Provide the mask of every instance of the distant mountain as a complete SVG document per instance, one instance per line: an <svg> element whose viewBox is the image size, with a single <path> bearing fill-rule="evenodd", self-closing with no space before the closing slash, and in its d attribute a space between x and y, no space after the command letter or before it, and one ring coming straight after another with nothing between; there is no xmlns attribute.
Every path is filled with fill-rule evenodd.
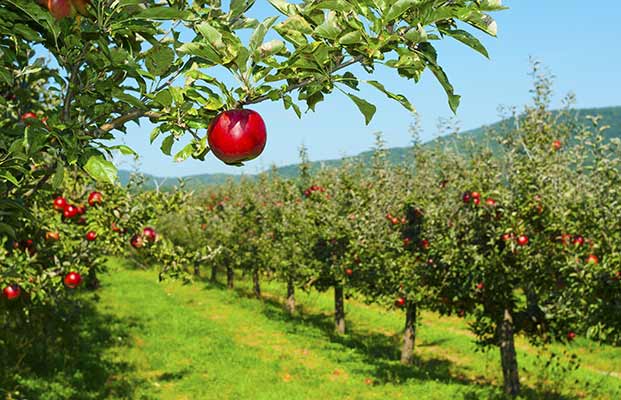
<svg viewBox="0 0 621 400"><path fill-rule="evenodd" d="M572 113L572 117L576 117L585 123L589 123L585 116L601 116L600 125L609 125L610 127L605 133L606 139L621 138L621 106L613 107L576 109ZM500 121L488 126L484 126L471 130L438 138L426 143L426 145L443 147L450 144L459 147L461 143L470 140L481 142L485 140L488 131L497 129L512 123L512 119ZM228 179L239 180L240 175L218 173L220 174L206 174L187 176L183 178L186 182L187 187L199 187L207 185L215 185L225 183ZM166 190L178 185L180 178L168 177L157 177L147 174L142 174L145 180L145 188L150 189L160 188ZM400 147L388 149L388 160L392 163L399 163L408 157L411 147ZM323 167L338 167L344 159L334 159L332 160L316 161L311 163L311 170L317 170ZM275 168L282 177L295 177L298 173L298 163ZM345 159L357 159L369 164L373 154L373 151L367 151ZM121 183L125 185L129 180L131 172L126 170L119 170L119 176ZM245 175L249 177L256 175Z"/></svg>

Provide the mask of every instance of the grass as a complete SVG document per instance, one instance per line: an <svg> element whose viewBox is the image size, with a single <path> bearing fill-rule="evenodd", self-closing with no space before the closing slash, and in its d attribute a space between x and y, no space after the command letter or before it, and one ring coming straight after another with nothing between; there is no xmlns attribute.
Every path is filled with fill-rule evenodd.
<svg viewBox="0 0 621 400"><path fill-rule="evenodd" d="M177 282L158 283L156 271L127 270L117 264L111 265L109 273L102 277L103 286L95 295L100 299L84 318L75 349L81 350L71 368L80 389L67 398L86 399L271 399L275 400L320 399L502 399L498 351L477 352L463 320L423 313L416 345L416 361L413 367L403 367L398 361L403 314L352 301L346 302L348 333L340 337L332 333L332 293L297 293L301 313L290 318L282 308L283 289L278 283L264 285L265 298L260 301L251 297L249 282L237 281L239 287L233 291L202 281L187 286ZM570 347L554 346L549 350L561 354L564 350L577 353L582 361L581 368L575 371L564 371L567 361L565 356L545 367L548 357L519 338L517 346L525 399L621 399L621 348L597 345L584 340L576 340ZM55 378L52 374L44 377L51 386ZM57 365L57 374L68 373Z"/></svg>

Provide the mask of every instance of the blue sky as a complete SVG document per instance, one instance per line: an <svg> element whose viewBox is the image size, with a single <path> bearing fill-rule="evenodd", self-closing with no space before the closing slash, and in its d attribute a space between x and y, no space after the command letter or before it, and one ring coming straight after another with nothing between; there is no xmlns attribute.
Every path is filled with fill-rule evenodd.
<svg viewBox="0 0 621 400"><path fill-rule="evenodd" d="M502 3L511 9L493 14L498 23L498 38L492 38L477 33L490 52L490 60L451 39L446 39L437 45L440 61L462 99L456 118L463 131L499 120L498 106L523 106L530 98L530 57L541 60L555 76L554 106L559 106L564 95L573 91L577 96L577 107L596 107L621 105L621 47L620 0L587 2L580 0L506 0ZM119 134L118 141L129 145L141 154L138 165L127 159L116 160L120 168L129 169L136 167L141 171L160 176L182 176L207 173L257 173L275 164L279 166L298 162L299 145L307 145L312 160L332 159L368 150L374 142L373 133L381 130L389 147L407 146L411 140L408 128L412 122L412 116L397 103L390 101L373 89L362 88L360 95L377 106L377 114L367 127L362 116L350 100L337 91L317 105L315 113L309 112L300 119L292 112L284 110L281 102L270 103L266 102L250 107L262 114L268 128L268 142L263 154L243 167L227 166L209 154L204 162L193 160L177 163L159 151L160 140L149 145L149 136L152 126L145 120L140 127L130 123L127 135ZM428 140L436 136L439 119L452 117L444 92L430 73L425 73L419 84L400 78L391 70L377 69L373 79L381 80L388 89L405 95L413 102L421 117L423 131L422 140ZM258 0L249 14L258 18L276 14L266 0ZM364 70L353 67L351 71L365 76ZM183 147L183 142L175 145L173 150Z"/></svg>

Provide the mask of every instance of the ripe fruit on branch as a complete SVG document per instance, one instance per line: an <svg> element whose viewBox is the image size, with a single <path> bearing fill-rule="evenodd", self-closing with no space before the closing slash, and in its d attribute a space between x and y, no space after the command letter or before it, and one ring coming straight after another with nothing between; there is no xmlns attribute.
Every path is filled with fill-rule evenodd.
<svg viewBox="0 0 621 400"><path fill-rule="evenodd" d="M575 339L576 335L573 331L571 331L567 333L567 337L568 341L573 341Z"/></svg>
<svg viewBox="0 0 621 400"><path fill-rule="evenodd" d="M514 235L511 233L506 233L502 235L502 240L507 241L508 241L512 239L513 239Z"/></svg>
<svg viewBox="0 0 621 400"><path fill-rule="evenodd" d="M78 209L74 206L70 204L67 204L64 209L63 214L64 217L69 219L75 217L78 213Z"/></svg>
<svg viewBox="0 0 621 400"><path fill-rule="evenodd" d="M426 250L429 249L430 245L429 241L426 239L422 239L420 243L420 246L424 249Z"/></svg>
<svg viewBox="0 0 621 400"><path fill-rule="evenodd" d="M156 233L154 229L150 227L147 227L143 229L143 233L142 234L146 241L150 242L154 242L156 238Z"/></svg>
<svg viewBox="0 0 621 400"><path fill-rule="evenodd" d="M480 282L476 284L476 289L479 290L483 290L485 286L483 282Z"/></svg>
<svg viewBox="0 0 621 400"><path fill-rule="evenodd" d="M528 236L524 235L520 235L517 239L517 244L520 246L525 246L529 243L529 239Z"/></svg>
<svg viewBox="0 0 621 400"><path fill-rule="evenodd" d="M465 192L462 196L462 201L465 203L469 203L471 201L472 197L470 192Z"/></svg>
<svg viewBox="0 0 621 400"><path fill-rule="evenodd" d="M404 297L400 297L395 300L395 306L398 307L403 307L406 303L406 299Z"/></svg>
<svg viewBox="0 0 621 400"><path fill-rule="evenodd" d="M80 274L76 272L69 272L64 278L64 283L68 288L73 289L74 289L81 283L82 279Z"/></svg>
<svg viewBox="0 0 621 400"><path fill-rule="evenodd" d="M587 257L586 262L588 264L593 264L597 265L599 262L599 260L597 256L593 254L591 254Z"/></svg>
<svg viewBox="0 0 621 400"><path fill-rule="evenodd" d="M26 112L21 116L21 120L25 122L26 120L31 119L38 119L38 117L32 112Z"/></svg>
<svg viewBox="0 0 621 400"><path fill-rule="evenodd" d="M8 300L14 300L18 298L21 294L21 288L17 285L13 284L8 286L3 289L3 293L5 297L6 296Z"/></svg>
<svg viewBox="0 0 621 400"><path fill-rule="evenodd" d="M391 220L391 222L394 226L395 225L399 224L400 221L399 220L397 217L393 217Z"/></svg>
<svg viewBox="0 0 621 400"><path fill-rule="evenodd" d="M89 194L88 199L88 205L92 207L102 202L103 201L103 197L101 193L97 191L94 191Z"/></svg>
<svg viewBox="0 0 621 400"><path fill-rule="evenodd" d="M245 161L251 160L259 156L265 148L266 142L266 128L263 120L257 112L247 109L235 109L222 112L215 117L211 122L208 129L208 142L211 149L215 156L227 164L239 164Z"/></svg>
<svg viewBox="0 0 621 400"><path fill-rule="evenodd" d="M136 248L140 248L142 247L144 243L142 238L140 235L136 234L130 239L130 243L132 247Z"/></svg>
<svg viewBox="0 0 621 400"><path fill-rule="evenodd" d="M407 237L403 239L403 243L404 247L408 247L411 243L412 239L408 237Z"/></svg>
<svg viewBox="0 0 621 400"><path fill-rule="evenodd" d="M65 198L61 196L58 197L54 199L53 205L54 209L58 211L64 211L65 207L67 206L67 202Z"/></svg>
<svg viewBox="0 0 621 400"><path fill-rule="evenodd" d="M473 199L479 199L479 201L481 196L479 192L472 192L471 195Z"/></svg>
<svg viewBox="0 0 621 400"><path fill-rule="evenodd" d="M573 244L576 246L580 246L584 245L585 241L584 237L580 235L578 235L574 237Z"/></svg>
<svg viewBox="0 0 621 400"><path fill-rule="evenodd" d="M492 198L487 198L485 202L488 206L492 206L492 207L496 205L496 201Z"/></svg>
<svg viewBox="0 0 621 400"><path fill-rule="evenodd" d="M97 233L93 231L88 231L85 236L86 240L90 241L94 241L96 239L97 235Z"/></svg>
<svg viewBox="0 0 621 400"><path fill-rule="evenodd" d="M351 268L347 268L345 271L346 275L348 276L352 276L353 274L353 270Z"/></svg>
<svg viewBox="0 0 621 400"><path fill-rule="evenodd" d="M57 232L48 231L45 236L46 240L51 241L58 241L60 237L59 233Z"/></svg>
<svg viewBox="0 0 621 400"><path fill-rule="evenodd" d="M556 140L552 143L553 149L557 151L561 149L562 145L561 141L560 140Z"/></svg>
<svg viewBox="0 0 621 400"><path fill-rule="evenodd" d="M58 20L73 15L73 7L70 0L46 0L47 7L51 14Z"/></svg>

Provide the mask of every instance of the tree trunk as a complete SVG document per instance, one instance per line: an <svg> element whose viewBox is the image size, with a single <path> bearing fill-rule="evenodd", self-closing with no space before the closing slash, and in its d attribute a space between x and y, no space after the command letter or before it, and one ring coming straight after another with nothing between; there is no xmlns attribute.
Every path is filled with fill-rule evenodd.
<svg viewBox="0 0 621 400"><path fill-rule="evenodd" d="M261 297L261 291L259 277L259 273L258 269L255 269L252 276L253 280L253 287L254 293L256 298L260 299Z"/></svg>
<svg viewBox="0 0 621 400"><path fill-rule="evenodd" d="M195 276L200 278L200 268L198 263L195 263L193 267L194 274Z"/></svg>
<svg viewBox="0 0 621 400"><path fill-rule="evenodd" d="M287 291L286 308L289 314L292 315L295 313L295 288L293 280L290 276L287 282Z"/></svg>
<svg viewBox="0 0 621 400"><path fill-rule="evenodd" d="M335 329L338 334L345 334L345 315L344 304L343 287L339 285L334 286L335 306Z"/></svg>
<svg viewBox="0 0 621 400"><path fill-rule="evenodd" d="M227 268L227 288L229 289L233 289L234 287L234 272L232 268L228 267Z"/></svg>
<svg viewBox="0 0 621 400"><path fill-rule="evenodd" d="M417 306L416 302L408 301L406 305L406 317L402 348L401 353L401 364L406 365L412 365L414 354L414 352L416 333Z"/></svg>
<svg viewBox="0 0 621 400"><path fill-rule="evenodd" d="M517 396L520 391L520 386L517 359L515 348L512 316L509 310L505 308L503 319L499 329L499 342L502 368L503 372L504 386L505 393L513 397Z"/></svg>
<svg viewBox="0 0 621 400"><path fill-rule="evenodd" d="M211 269L211 275L210 279L213 283L217 282L217 266L215 265L213 265Z"/></svg>

